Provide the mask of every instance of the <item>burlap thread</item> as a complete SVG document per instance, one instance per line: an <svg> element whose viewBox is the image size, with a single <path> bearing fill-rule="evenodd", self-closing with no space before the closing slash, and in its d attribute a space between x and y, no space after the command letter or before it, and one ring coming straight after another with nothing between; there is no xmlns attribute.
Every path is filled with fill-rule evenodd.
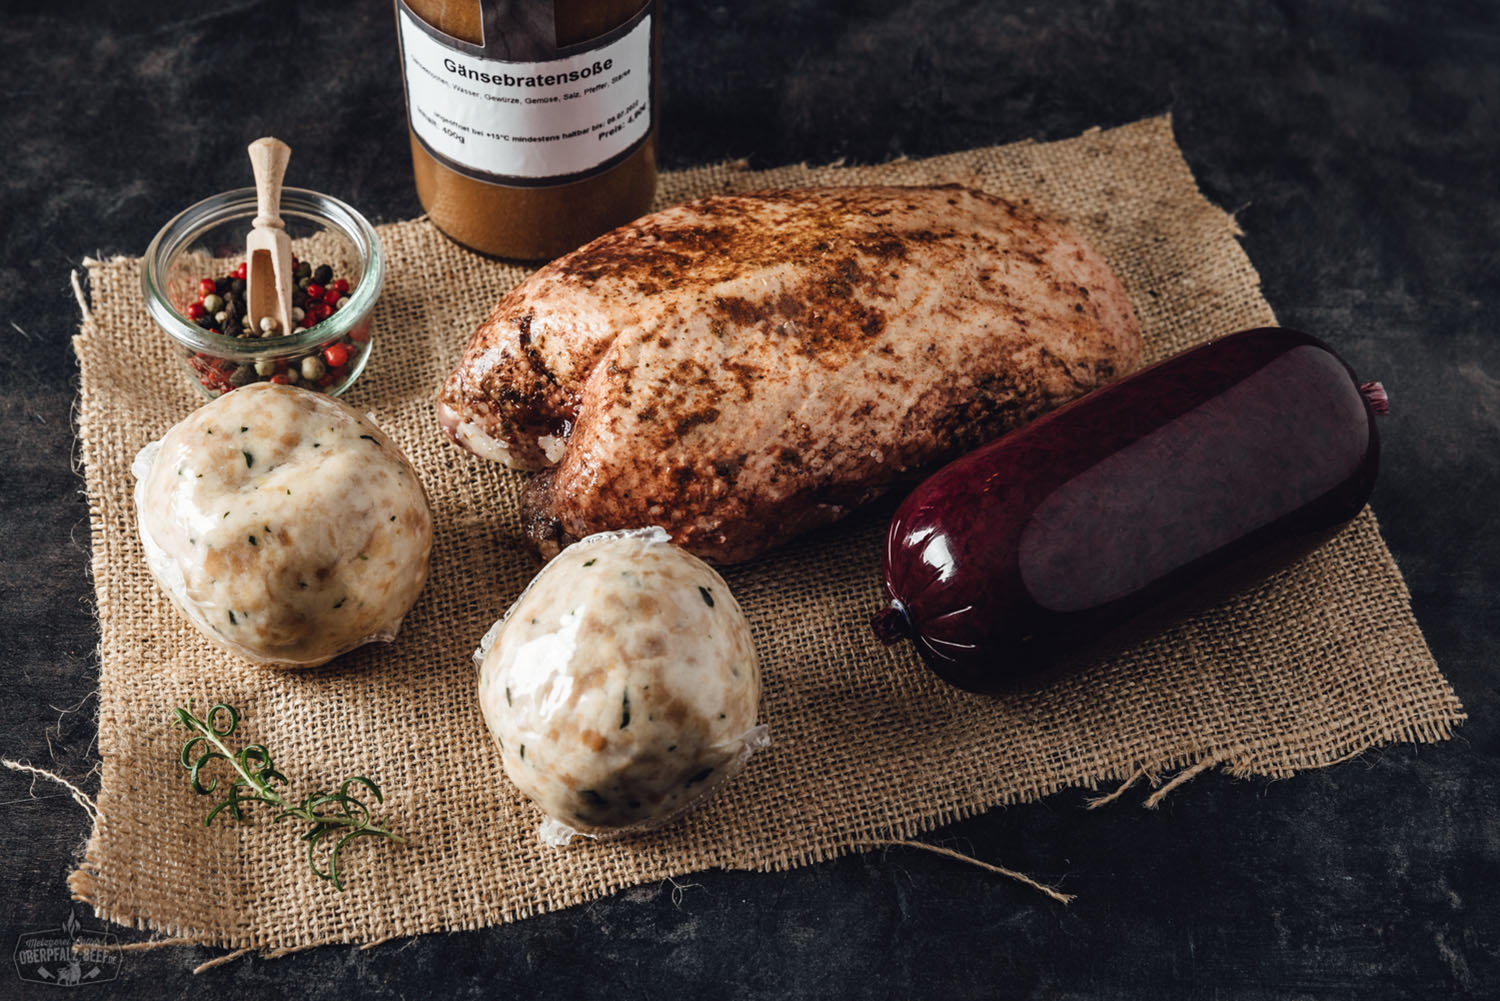
<svg viewBox="0 0 1500 1001"><path fill-rule="evenodd" d="M368 646L322 669L272 672L226 655L195 634L148 575L134 527L130 458L199 403L140 300L138 259L87 262L91 300L74 343L81 369L79 428L87 483L101 642L99 816L71 888L105 918L183 940L270 953L326 942L359 942L508 921L708 867L782 870L914 835L995 806L1210 762L1240 775L1286 776L1385 742L1444 740L1464 713L1423 642L1399 574L1368 511L1324 549L1244 596L1040 693L995 699L961 693L933 678L904 647L883 648L866 623L878 603L882 512L867 512L727 575L750 619L765 667L764 717L775 740L722 795L669 828L639 839L545 848L534 835L539 816L506 781L477 709L470 650L536 570L520 541L516 507L523 478L448 445L433 419L432 397L492 302L528 272L462 251L422 219L379 228L390 265L371 366L347 401L371 413L414 462L434 502L437 529L431 580L395 644ZM715 192L819 184L959 182L1029 203L1079 229L1121 276L1146 335L1148 361L1244 327L1275 322L1231 217L1202 197L1163 117L1051 144L1026 143L872 167L789 167L760 173L725 164L663 176L660 205ZM411 844L360 843L345 859L348 888L343 894L309 874L293 829L258 820L202 827L207 801L193 794L176 759L184 734L166 725L170 710L190 698L239 706L244 737L268 744L298 794L357 772L375 777L388 797L381 813Z"/></svg>

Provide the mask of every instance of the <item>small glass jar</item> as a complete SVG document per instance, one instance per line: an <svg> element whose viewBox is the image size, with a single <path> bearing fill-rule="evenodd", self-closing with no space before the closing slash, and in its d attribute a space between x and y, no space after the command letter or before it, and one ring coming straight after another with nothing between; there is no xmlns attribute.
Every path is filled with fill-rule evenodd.
<svg viewBox="0 0 1500 1001"><path fill-rule="evenodd" d="M384 281L385 264L378 238L371 224L348 204L327 195L298 188L283 188L280 210L295 256L315 267L329 265L335 278L349 282L344 302L323 318L287 334L234 336L209 330L188 317L190 305L201 300L200 281L231 276L244 261L244 244L256 213L256 192L248 187L218 194L192 205L167 223L151 242L144 259L141 287L152 319L178 344L185 373L205 396L214 398L250 382L276 381L337 395L352 386L369 360L373 334L372 313Z"/></svg>

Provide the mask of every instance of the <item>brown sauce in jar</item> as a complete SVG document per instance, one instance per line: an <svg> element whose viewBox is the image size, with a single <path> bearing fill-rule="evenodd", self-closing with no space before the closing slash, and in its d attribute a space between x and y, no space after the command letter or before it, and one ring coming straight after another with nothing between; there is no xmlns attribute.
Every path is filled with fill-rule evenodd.
<svg viewBox="0 0 1500 1001"><path fill-rule="evenodd" d="M417 195L433 224L458 243L489 255L528 260L551 259L647 212L656 187L655 79L650 82L651 122L643 141L616 164L578 179L566 178L551 184L546 178L514 184L471 176L434 156L408 123ZM643 0L551 0L557 49L584 44L633 21L642 12ZM405 9L439 32L472 45L484 45L485 0L406 0ZM650 4L652 59L659 45L659 6ZM497 6L524 7L524 2L503 2Z"/></svg>

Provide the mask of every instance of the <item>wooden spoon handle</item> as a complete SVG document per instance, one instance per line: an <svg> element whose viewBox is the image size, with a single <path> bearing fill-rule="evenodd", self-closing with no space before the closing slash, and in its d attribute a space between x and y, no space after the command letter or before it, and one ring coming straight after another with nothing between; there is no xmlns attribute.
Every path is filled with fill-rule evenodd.
<svg viewBox="0 0 1500 1001"><path fill-rule="evenodd" d="M279 214L279 207L284 175L290 158L290 148L283 142L272 137L263 137L249 144L248 151L254 173L257 198L257 215L251 224L257 228L285 228Z"/></svg>

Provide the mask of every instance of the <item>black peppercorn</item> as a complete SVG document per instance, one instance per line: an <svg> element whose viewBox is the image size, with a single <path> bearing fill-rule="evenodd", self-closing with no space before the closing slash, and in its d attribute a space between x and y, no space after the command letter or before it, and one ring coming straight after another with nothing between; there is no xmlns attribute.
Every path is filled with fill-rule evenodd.
<svg viewBox="0 0 1500 1001"><path fill-rule="evenodd" d="M201 328L241 341L251 338L275 339L313 326L330 315L334 307L327 302L329 289L341 297L351 289L347 280L332 281L334 270L328 264L315 269L307 262L297 261L293 269L298 284L294 286L292 318L294 329L283 331L271 320L252 324L245 299L246 283L240 269L222 277L204 279L197 285L198 300L185 306L184 315ZM189 364L207 392L218 395L249 383L266 380L281 384L302 384L311 389L331 391L348 377L350 360L357 358L367 336L363 329L323 343L309 353L241 364L209 354L193 354ZM324 279L318 296L309 296L304 288L320 276ZM340 298L338 306L348 299Z"/></svg>

